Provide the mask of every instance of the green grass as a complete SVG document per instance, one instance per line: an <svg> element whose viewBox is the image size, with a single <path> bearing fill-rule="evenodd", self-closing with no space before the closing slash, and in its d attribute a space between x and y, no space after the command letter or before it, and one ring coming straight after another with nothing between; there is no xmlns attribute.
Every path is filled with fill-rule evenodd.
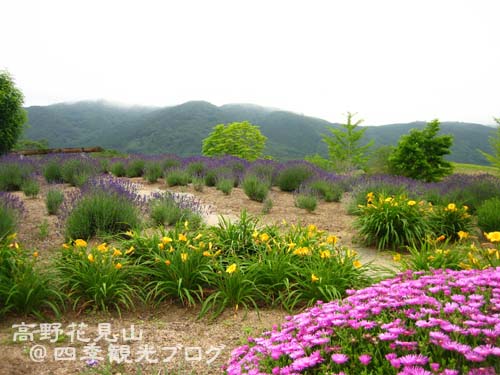
<svg viewBox="0 0 500 375"><path fill-rule="evenodd" d="M454 173L457 174L479 174L484 173L495 174L499 174L500 171L497 168L489 166L472 164L461 163L457 163L453 162L452 164L454 169Z"/></svg>

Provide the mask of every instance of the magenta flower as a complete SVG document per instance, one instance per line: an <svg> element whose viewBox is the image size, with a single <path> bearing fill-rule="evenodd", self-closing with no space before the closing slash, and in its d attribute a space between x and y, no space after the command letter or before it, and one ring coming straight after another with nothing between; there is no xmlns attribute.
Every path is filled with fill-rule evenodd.
<svg viewBox="0 0 500 375"><path fill-rule="evenodd" d="M399 358L400 363L405 366L415 366L419 365L422 366L427 364L429 360L428 357L424 356L420 354L409 354L411 355L406 355Z"/></svg>
<svg viewBox="0 0 500 375"><path fill-rule="evenodd" d="M371 355L367 354L363 354L358 357L358 358L361 363L362 364L366 366L367 365L370 363L372 358Z"/></svg>
<svg viewBox="0 0 500 375"><path fill-rule="evenodd" d="M337 364L342 364L346 363L349 359L349 358L347 355L343 354L336 353L338 354L333 354L331 357L332 361L336 363Z"/></svg>

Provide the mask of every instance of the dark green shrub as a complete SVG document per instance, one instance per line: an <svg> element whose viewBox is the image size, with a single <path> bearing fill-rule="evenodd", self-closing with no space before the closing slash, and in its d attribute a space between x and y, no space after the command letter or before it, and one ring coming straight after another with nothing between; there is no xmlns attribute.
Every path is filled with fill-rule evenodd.
<svg viewBox="0 0 500 375"><path fill-rule="evenodd" d="M340 185L327 182L323 180L316 180L309 185L311 192L327 202L338 202L340 201L344 191Z"/></svg>
<svg viewBox="0 0 500 375"><path fill-rule="evenodd" d="M435 182L452 173L453 168L450 162L444 159L445 155L450 154L450 149L454 140L452 136L439 134L440 126L439 120L435 119L427 124L423 130L411 129L409 133L402 136L388 158L389 168L393 174L407 177L428 182Z"/></svg>
<svg viewBox="0 0 500 375"><path fill-rule="evenodd" d="M180 167L181 164L179 160L171 158L167 158L169 159L165 159L162 163L162 170L166 170Z"/></svg>
<svg viewBox="0 0 500 375"><path fill-rule="evenodd" d="M378 249L384 249L388 248L397 249L406 246L413 246L418 247L426 238L426 236L431 230L426 213L429 207L418 203L414 200L408 199L405 195L391 196L369 192L365 199L365 204L359 206L359 215L354 224L362 241L368 245L376 245Z"/></svg>
<svg viewBox="0 0 500 375"><path fill-rule="evenodd" d="M262 212L264 214L269 214L273 206L273 202L269 197L265 199L263 203Z"/></svg>
<svg viewBox="0 0 500 375"><path fill-rule="evenodd" d="M219 180L216 186L217 190L218 190L222 191L225 195L229 195L230 194L232 190L234 185L234 181L232 179L222 178L224 179Z"/></svg>
<svg viewBox="0 0 500 375"><path fill-rule="evenodd" d="M207 187L211 187L216 186L218 173L217 175L217 169L211 169L206 172L204 178L204 182Z"/></svg>
<svg viewBox="0 0 500 375"><path fill-rule="evenodd" d="M7 243L0 244L0 316L11 311L18 314L28 315L30 314L34 315L40 319L45 319L44 314L45 310L49 309L59 317L60 311L60 307L63 306L63 294L51 283L55 278L49 270L41 271L35 267L36 260L38 256L37 252L30 254L21 248L10 248Z"/></svg>
<svg viewBox="0 0 500 375"><path fill-rule="evenodd" d="M492 198L485 201L477 210L477 222L479 227L483 232L487 232L500 231L500 198Z"/></svg>
<svg viewBox="0 0 500 375"><path fill-rule="evenodd" d="M189 164L188 164L186 168L186 170L190 177L198 176L202 176L204 174L206 167L204 163L202 162L193 162Z"/></svg>
<svg viewBox="0 0 500 375"><path fill-rule="evenodd" d="M204 187L204 181L202 178L198 177L193 177L192 179L192 183L194 190L198 192L202 192Z"/></svg>
<svg viewBox="0 0 500 375"><path fill-rule="evenodd" d="M143 176L145 165L145 161L141 159L134 159L130 161L129 162L126 167L126 176L130 178L139 177Z"/></svg>
<svg viewBox="0 0 500 375"><path fill-rule="evenodd" d="M429 213L429 217L428 219L432 230L436 237L443 235L448 239L455 240L459 238L458 232L462 231L465 232L469 232L472 228L472 218L468 211L468 206L458 206L454 203L451 203L446 206L435 206Z"/></svg>
<svg viewBox="0 0 500 375"><path fill-rule="evenodd" d="M119 161L112 164L111 163L110 170L111 172L114 176L119 177L124 177L126 174L126 170L125 166L123 162Z"/></svg>
<svg viewBox="0 0 500 375"><path fill-rule="evenodd" d="M31 197L33 198L37 196L40 191L40 186L38 182L36 180L32 179L28 179L23 182L21 189L25 195L27 197Z"/></svg>
<svg viewBox="0 0 500 375"><path fill-rule="evenodd" d="M186 171L182 170L175 169L167 172L166 177L166 181L167 185L171 187L174 186L187 186L190 181L190 177L188 173Z"/></svg>
<svg viewBox="0 0 500 375"><path fill-rule="evenodd" d="M269 190L269 186L265 183L260 181L257 176L253 175L247 175L243 181L243 189L246 195L251 199L259 202L263 202L266 198L268 194Z"/></svg>
<svg viewBox="0 0 500 375"><path fill-rule="evenodd" d="M32 170L29 166L23 165L16 163L6 163L4 164L0 164L0 191L19 191L24 182L28 179L32 171Z"/></svg>
<svg viewBox="0 0 500 375"><path fill-rule="evenodd" d="M174 225L180 222L188 221L191 225L191 227L195 228L200 226L202 221L201 216L188 209L181 209L172 197L166 195L158 199L152 200L150 204L150 216L154 224L158 226L163 225Z"/></svg>
<svg viewBox="0 0 500 375"><path fill-rule="evenodd" d="M47 183L59 183L63 182L62 171L61 165L60 161L54 160L50 161L44 165L43 170L43 175Z"/></svg>
<svg viewBox="0 0 500 375"><path fill-rule="evenodd" d="M87 239L96 235L113 234L122 233L139 226L140 222L137 207L125 197L115 194L103 191L94 191L85 196L78 201L66 220L66 232L65 234L67 239Z"/></svg>
<svg viewBox="0 0 500 375"><path fill-rule="evenodd" d="M368 195L372 195L383 196L387 197L394 196L407 195L408 193L407 189L403 185L386 183L379 181L374 181L362 185L353 191L347 209L350 214L355 214L359 213L358 206L366 204L367 199Z"/></svg>
<svg viewBox="0 0 500 375"><path fill-rule="evenodd" d="M274 178L275 166L272 164L254 164L251 168L251 173L249 173L256 176L262 181L268 182L269 186L270 186L274 184Z"/></svg>
<svg viewBox="0 0 500 375"><path fill-rule="evenodd" d="M110 173L110 163L109 159L103 158L99 158L98 161L98 173L105 174L107 174L109 171Z"/></svg>
<svg viewBox="0 0 500 375"><path fill-rule="evenodd" d="M162 167L160 163L156 162L150 162L145 165L144 176L146 180L150 183L156 183L158 179L162 177L163 173Z"/></svg>
<svg viewBox="0 0 500 375"><path fill-rule="evenodd" d="M90 163L90 162L78 159L70 159L63 163L62 168L62 175L64 182L69 183L70 185L79 187L86 183L91 176L96 174L94 168Z"/></svg>
<svg viewBox="0 0 500 375"><path fill-rule="evenodd" d="M295 205L299 208L304 209L309 212L313 212L317 207L317 199L315 196L311 195L306 195L298 194L295 200Z"/></svg>
<svg viewBox="0 0 500 375"><path fill-rule="evenodd" d="M113 250L102 244L95 248L88 248L85 241L77 241L72 247L62 248L55 262L55 269L60 288L69 296L73 309L81 311L87 309L107 311L113 309L120 315L123 308L130 310L134 308L135 302L140 296L140 291L137 281L139 274L139 266L129 261L126 251L117 249Z"/></svg>
<svg viewBox="0 0 500 375"><path fill-rule="evenodd" d="M57 214L57 212L64 200L64 193L58 190L50 190L47 192L46 201L46 205L47 211L49 215L53 215Z"/></svg>
<svg viewBox="0 0 500 375"><path fill-rule="evenodd" d="M289 167L285 169L279 174L277 183L278 183L279 188L283 191L291 192L297 190L301 184L311 177L312 173L310 169L305 166L299 166L295 166Z"/></svg>
<svg viewBox="0 0 500 375"><path fill-rule="evenodd" d="M6 237L15 232L17 225L17 215L16 211L6 205L0 200L0 245L4 241Z"/></svg>

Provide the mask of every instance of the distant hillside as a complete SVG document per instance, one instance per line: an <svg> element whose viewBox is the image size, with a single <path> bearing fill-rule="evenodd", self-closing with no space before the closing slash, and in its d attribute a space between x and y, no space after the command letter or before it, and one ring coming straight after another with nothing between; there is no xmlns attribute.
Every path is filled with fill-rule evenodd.
<svg viewBox="0 0 500 375"><path fill-rule="evenodd" d="M265 154L278 159L301 159L307 155L318 153L326 156L327 149L321 138L329 126L338 126L327 121L290 112L248 104L229 104L218 107L207 102L200 101L188 102L181 105L161 108L115 106L102 101L92 102L65 103L47 106L28 107L29 126L25 131L25 138L36 140L47 139L50 147L98 146L119 150L124 152L148 154L171 153L183 156L200 155L202 141L216 124L247 120L261 128L262 133L268 137ZM480 149L491 152L487 139L493 132L492 128L483 125L451 122L444 122L441 126L442 133L454 135L454 143L449 160L465 163L488 164L476 150ZM412 128L422 128L426 123L417 122L406 124L396 124L381 126L367 126L366 141L374 138L376 146L395 144L401 135L405 134Z"/></svg>

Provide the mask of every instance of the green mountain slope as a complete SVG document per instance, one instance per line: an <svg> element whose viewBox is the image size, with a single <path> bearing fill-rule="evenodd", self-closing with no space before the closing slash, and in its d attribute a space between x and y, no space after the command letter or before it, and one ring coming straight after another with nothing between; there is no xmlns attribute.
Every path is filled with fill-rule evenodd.
<svg viewBox="0 0 500 375"><path fill-rule="evenodd" d="M218 107L207 102L199 101L188 102L180 105L160 108L115 106L105 102L90 102L66 103L40 107L28 107L29 126L25 131L25 138L36 140L46 139L51 147L99 146L132 153L152 154L173 153L182 156L200 155L202 141L216 124L247 120L260 127L262 133L268 137L265 154L278 159L300 159L307 155L318 153L326 156L327 149L322 139L322 134L328 134L327 127L339 125L324 120L275 109L248 104L229 104ZM491 152L487 139L494 129L482 125L451 122L444 122L441 127L442 133L454 135L454 143L449 160L465 163L488 164L476 150L481 149ZM423 128L424 122L381 126L367 126L365 140L374 139L376 146L396 144L401 135L405 134L412 128Z"/></svg>

